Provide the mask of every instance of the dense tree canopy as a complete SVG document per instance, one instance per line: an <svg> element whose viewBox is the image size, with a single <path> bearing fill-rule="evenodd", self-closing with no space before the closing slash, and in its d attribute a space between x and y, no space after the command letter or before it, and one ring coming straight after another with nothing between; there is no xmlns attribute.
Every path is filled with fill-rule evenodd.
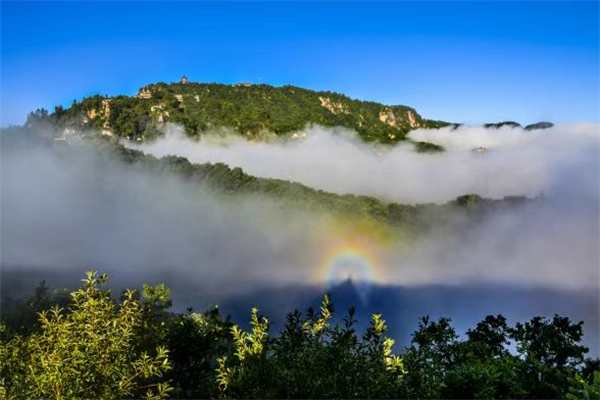
<svg viewBox="0 0 600 400"><path fill-rule="evenodd" d="M52 296L43 284L32 297L23 301L16 317L7 309L2 315L0 395L9 399L32 398L211 398L581 398L598 398L600 394L600 360L584 359L587 349L581 345L582 323L572 323L568 318L557 316L551 319L537 317L510 327L502 315L488 316L469 331L462 341L447 318L436 320L424 317L406 349L394 350L394 341L386 336L386 325L381 315L373 315L370 325L360 334L355 313L351 308L342 320L334 320L334 306L326 295L319 311L291 312L280 332L271 333L271 321L253 308L250 315L250 329L246 330L221 316L217 307L201 314L190 310L184 313L169 313L170 290L161 284L154 286L144 285L142 291L126 290L117 301L106 288L106 277L89 271L82 287L71 292L66 305L62 296ZM37 321L24 330L18 316L39 311L40 304L50 308L39 313ZM515 343L516 351L509 351L508 342Z"/></svg>
<svg viewBox="0 0 600 400"><path fill-rule="evenodd" d="M249 138L258 138L265 135L278 136L297 131L314 124L331 127L344 127L355 130L366 141L376 141L384 143L393 143L404 139L409 130L419 127L442 127L450 124L440 121L432 121L422 118L414 109L404 106L387 106L379 103L355 100L341 94L332 92L318 92L292 86L275 87L268 85L233 85L198 83L157 83L141 88L139 96L122 96L108 97L99 95L86 98L80 102L76 101L67 109L58 108L51 114L44 110L45 115L35 115L29 118L45 117L61 131L66 128L85 129L106 129L120 137L128 137L133 140L144 140L153 138L160 134L160 129L166 121L181 124L189 136L198 136L213 128L229 128Z"/></svg>

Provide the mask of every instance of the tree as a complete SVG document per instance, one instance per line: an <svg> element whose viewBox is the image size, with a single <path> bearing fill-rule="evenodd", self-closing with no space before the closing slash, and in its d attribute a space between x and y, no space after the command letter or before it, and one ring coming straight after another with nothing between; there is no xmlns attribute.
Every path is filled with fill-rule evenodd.
<svg viewBox="0 0 600 400"><path fill-rule="evenodd" d="M451 318L441 318L436 322L432 321L428 315L419 321L418 330L413 334L412 345L418 345L419 349L424 352L427 356L444 365L450 365L456 360L456 348L458 336L451 324Z"/></svg>
<svg viewBox="0 0 600 400"><path fill-rule="evenodd" d="M556 315L552 320L542 317L535 317L526 323L518 323L510 331L510 338L516 342L517 351L523 358L523 365L521 369L522 379L529 392L530 397L541 398L564 398L568 390L567 382L575 375L578 366L582 364L585 355L588 351L586 347L579 344L583 336L583 321L573 325L569 318Z"/></svg>
<svg viewBox="0 0 600 400"><path fill-rule="evenodd" d="M135 350L139 332L143 322L142 306L132 291L127 291L122 302L117 305L111 298L108 290L103 289L107 279L106 275L98 276L96 272L90 271L84 280L84 286L71 294L72 303L65 314L59 307L40 313L41 332L25 336L17 336L7 342L3 341L0 346L0 355L2 359L2 375L0 386L2 397L10 399L29 398L123 398L130 397L165 398L171 389L168 382L160 379L171 367L166 349L157 346L153 355Z"/></svg>
<svg viewBox="0 0 600 400"><path fill-rule="evenodd" d="M235 349L233 359L220 358L217 376L223 397L252 398L392 398L401 393L404 365L399 357L392 354L393 340L385 337L386 325L380 315L373 315L370 326L360 339L353 330L353 310L344 319L344 327L331 323L333 308L326 295L318 314L309 310L304 320L298 311L288 315L286 327L276 339L269 336L270 321L259 315L257 309L252 310L251 323L252 329L247 333L236 326L232 327Z"/></svg>
<svg viewBox="0 0 600 400"><path fill-rule="evenodd" d="M2 298L2 305L3 311L1 316L2 323L6 325L5 336L17 333L23 334L27 334L35 330L39 332L40 326L39 313L50 309L55 306L65 309L68 305L70 296L68 290L50 290L43 280L39 285L34 288L34 294L24 300L15 300L8 298Z"/></svg>
<svg viewBox="0 0 600 400"><path fill-rule="evenodd" d="M566 367L576 367L584 361L584 354L588 353L588 348L579 344L583 336L583 321L572 325L569 318L555 315L552 320L538 316L533 318L527 323L517 323L515 327L510 330L510 337L517 342L517 350L527 358L533 359L543 365L551 368L562 369Z"/></svg>
<svg viewBox="0 0 600 400"><path fill-rule="evenodd" d="M34 296L26 302L31 309L52 308L39 314L40 326L14 333L0 325L0 398L161 398L170 395L177 398L562 398L600 398L600 359L588 359L582 362L586 348L580 345L583 324L574 324L567 318L556 316L552 319L538 317L510 328L502 315L488 316L467 332L467 340L460 340L447 317L434 321L427 317L423 318L402 358L392 352L393 340L385 336L386 325L380 314L374 314L364 333L357 333L355 311L351 307L341 323L334 320L334 308L326 295L318 311L308 310L306 314L295 311L288 314L284 328L277 334L271 334L272 323L255 309L251 311L250 330L234 325L214 308L202 314L191 311L182 314L170 312L171 292L165 285L143 285L141 292L126 290L117 303L105 287L107 277L88 272L82 288L70 293L70 300L63 308L59 307L45 285L39 285ZM514 341L519 354L511 354L506 347L508 340Z"/></svg>
<svg viewBox="0 0 600 400"><path fill-rule="evenodd" d="M233 356L233 347L231 335L231 322L227 319L222 318L217 307L203 313L197 313L190 310L185 314L181 314L170 320L167 329L165 343L169 350L169 358L173 364L173 369L167 375L173 382L174 389L173 394L175 398L216 398L219 394L215 371L218 365L217 358L222 357Z"/></svg>
<svg viewBox="0 0 600 400"><path fill-rule="evenodd" d="M477 355L481 357L491 358L507 356L509 353L505 346L509 343L508 336L508 327L506 323L506 318L501 315L492 316L488 315L484 320L478 323L475 329L467 331L468 343L472 345Z"/></svg>
<svg viewBox="0 0 600 400"><path fill-rule="evenodd" d="M593 374L593 377L591 383L586 382L580 375L576 375L573 386L569 388L569 392L565 398L572 400L583 399L600 399L600 371L596 370Z"/></svg>

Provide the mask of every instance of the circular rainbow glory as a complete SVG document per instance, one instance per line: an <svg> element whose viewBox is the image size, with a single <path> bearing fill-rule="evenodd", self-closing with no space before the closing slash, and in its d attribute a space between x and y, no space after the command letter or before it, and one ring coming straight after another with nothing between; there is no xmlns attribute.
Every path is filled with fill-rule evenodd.
<svg viewBox="0 0 600 400"><path fill-rule="evenodd" d="M378 271L380 267L375 257L363 247L358 246L355 244L346 244L341 246L337 246L333 248L327 253L319 267L318 272L318 281L327 285L331 285L339 283L346 280L351 280L356 283L369 283L380 280Z"/></svg>

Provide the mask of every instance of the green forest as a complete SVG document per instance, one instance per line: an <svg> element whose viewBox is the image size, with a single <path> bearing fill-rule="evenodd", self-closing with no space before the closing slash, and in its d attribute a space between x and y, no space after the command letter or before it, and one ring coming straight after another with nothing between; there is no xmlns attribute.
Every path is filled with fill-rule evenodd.
<svg viewBox="0 0 600 400"><path fill-rule="evenodd" d="M448 223L462 213L475 218L485 213L498 212L509 207L518 207L537 200L518 196L510 196L497 200L483 198L475 194L466 194L443 205L433 204L422 204L410 205L394 203L387 203L373 197L349 194L342 195L311 188L300 183L277 179L256 177L247 174L239 167L232 168L222 163L195 164L183 157L171 156L157 158L123 146L115 142L100 138L92 140L93 146L103 148L105 154L115 155L121 162L140 165L155 173L167 173L191 182L207 185L226 200L234 201L244 195L256 195L265 196L286 207L324 213L352 220L365 220L415 233L421 232L433 226Z"/></svg>
<svg viewBox="0 0 600 400"><path fill-rule="evenodd" d="M449 319L423 317L407 346L400 350L387 335L384 316L373 314L368 328L360 331L356 328L357 316L352 308L338 315L329 296L324 296L320 310L291 311L279 331L274 331L272 322L257 309L248 310L249 328L244 329L214 308L201 313L190 309L183 313L170 312L171 291L163 284L127 290L116 296L107 287L108 276L89 271L77 290L51 290L42 282L32 295L2 314L0 354L0 396L9 399L40 398L272 398L596 398L600 395L600 360L585 358L588 349L581 345L583 322L574 323L565 317L541 318L509 325L502 315L489 315L460 338Z"/></svg>
<svg viewBox="0 0 600 400"><path fill-rule="evenodd" d="M375 102L357 100L336 92L319 92L289 85L278 87L262 84L237 84L231 85L212 83L181 82L150 84L141 88L136 96L119 95L115 96L97 95L73 101L70 107L57 106L52 113L42 108L30 113L24 126L29 129L46 130L56 137L70 131L91 134L100 132L104 135L140 142L154 139L163 135L166 123L174 123L182 126L189 137L199 137L216 129L230 130L251 140L266 140L278 137L291 137L293 133L314 125L329 127L343 127L355 131L363 141L392 145L402 141L413 142L417 152L426 153L441 152L445 150L442 146L426 142L413 141L406 136L412 129L423 128L429 129L447 127L458 128L460 124L423 118L414 108L401 105L390 106ZM512 121L484 124L485 128L522 127L519 123ZM544 129L554 126L547 121L525 126L526 130Z"/></svg>
<svg viewBox="0 0 600 400"><path fill-rule="evenodd" d="M69 108L57 107L51 114L42 109L30 114L26 126L33 127L45 120L61 131L67 128L82 130L94 129L132 140L149 140L161 135L161 129L167 121L182 125L188 135L193 137L215 128L229 128L251 139L285 135L315 124L327 127L345 127L356 131L363 140L392 144L405 139L408 132L416 128L432 128L451 125L447 122L424 119L412 108L400 105L388 106L374 102L355 100L336 92L319 92L292 86L275 87L263 84L231 84L191 83L155 83L141 88L137 96L116 96L112 97L97 95L73 102Z"/></svg>

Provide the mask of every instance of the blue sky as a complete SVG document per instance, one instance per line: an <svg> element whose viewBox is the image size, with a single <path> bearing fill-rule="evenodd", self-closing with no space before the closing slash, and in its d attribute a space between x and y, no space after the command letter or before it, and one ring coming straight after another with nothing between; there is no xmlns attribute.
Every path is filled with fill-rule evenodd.
<svg viewBox="0 0 600 400"><path fill-rule="evenodd" d="M0 33L0 125L23 123L28 111L41 107L49 108L94 94L133 94L146 83L177 81L183 73L193 81L230 83L241 82L258 82L276 85L291 84L317 90L333 90L359 99L414 106L424 117L458 122L477 123L510 119L525 123L547 120L556 122L599 121L599 2L367 2L236 3L188 2L2 2Z"/></svg>

